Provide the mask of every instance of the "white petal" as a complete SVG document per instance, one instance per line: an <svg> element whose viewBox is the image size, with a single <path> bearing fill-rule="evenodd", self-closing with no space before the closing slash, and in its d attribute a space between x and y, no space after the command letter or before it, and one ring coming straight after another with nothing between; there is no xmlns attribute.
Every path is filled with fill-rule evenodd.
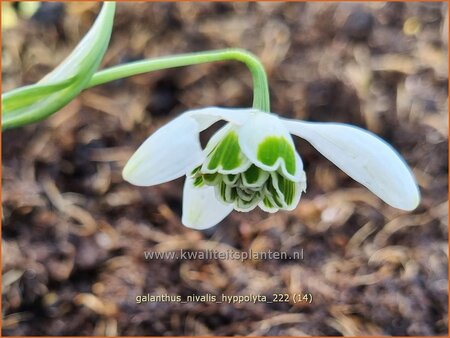
<svg viewBox="0 0 450 338"><path fill-rule="evenodd" d="M420 192L411 171L403 159L390 145L374 134L360 128L348 125L336 123L314 123L289 120L284 121L290 132L308 141L320 152L348 175L365 186L384 201L394 207L405 210L414 210L420 202Z"/></svg>
<svg viewBox="0 0 450 338"><path fill-rule="evenodd" d="M195 118L199 125L200 132L206 129L216 122L220 120L225 120L234 124L238 125L242 125L253 115L259 112L252 108L232 108L210 107L200 109L187 111L185 114L194 118Z"/></svg>
<svg viewBox="0 0 450 338"><path fill-rule="evenodd" d="M143 186L155 185L175 179L184 175L191 169L203 162L204 158L203 152L199 140L199 127L197 122L192 118L186 115L182 115L159 129L144 142L132 156L126 165L123 171L123 178L134 185Z"/></svg>
<svg viewBox="0 0 450 338"><path fill-rule="evenodd" d="M302 161L297 153L291 136L281 120L275 114L263 113L261 112L253 115L240 129L239 136L239 143L243 153L257 166L266 171L274 171L281 169L283 175L293 181L297 182L302 179L303 167Z"/></svg>
<svg viewBox="0 0 450 338"><path fill-rule="evenodd" d="M209 228L217 224L225 218L233 209L233 204L224 204L217 199L215 193L215 188L212 186L204 185L200 187L194 187L192 177L187 177L184 185L183 198L183 208L182 223L187 227L200 230Z"/></svg>

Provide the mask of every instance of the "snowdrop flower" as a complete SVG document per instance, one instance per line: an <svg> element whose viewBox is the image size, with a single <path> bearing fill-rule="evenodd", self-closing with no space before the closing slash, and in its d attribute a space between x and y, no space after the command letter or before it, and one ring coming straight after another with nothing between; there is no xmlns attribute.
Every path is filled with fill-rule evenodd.
<svg viewBox="0 0 450 338"><path fill-rule="evenodd" d="M236 109L210 107L202 109L188 111L161 128L148 138L131 157L123 171L124 179L137 186L150 186L166 182L185 175L182 224L193 229L204 229L214 226L227 216L232 210L249 211L258 206L265 211L292 210L297 206L301 195L306 189L306 178L301 159L294 146L291 134L303 138L348 175L366 187L391 206L405 210L412 210L417 207L420 199L418 187L410 170L398 153L384 141L375 135L358 127L339 123L315 123L281 118L274 114L262 112L255 109ZM229 122L211 138L203 150L200 144L199 133L221 119Z"/></svg>

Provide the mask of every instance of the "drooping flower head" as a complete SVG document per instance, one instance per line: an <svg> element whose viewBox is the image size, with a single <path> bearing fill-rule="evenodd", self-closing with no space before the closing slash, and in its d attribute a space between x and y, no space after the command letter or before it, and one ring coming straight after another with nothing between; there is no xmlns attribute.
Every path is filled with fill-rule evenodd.
<svg viewBox="0 0 450 338"><path fill-rule="evenodd" d="M411 210L417 207L420 197L418 187L410 170L398 153L384 141L375 135L358 127L337 123L317 123L286 119L254 109L235 109L211 107L188 111L161 128L148 138L131 157L123 171L124 179L137 186L150 186L166 182L185 175L182 223L188 227L199 229L205 229L218 223L234 209L238 211L249 211L258 206L266 212L295 209L306 186L306 177L301 159L295 148L291 134L298 136L308 141L321 153L351 177L362 184L390 205L403 210ZM229 121L209 141L205 149L200 148L199 133L220 120Z"/></svg>

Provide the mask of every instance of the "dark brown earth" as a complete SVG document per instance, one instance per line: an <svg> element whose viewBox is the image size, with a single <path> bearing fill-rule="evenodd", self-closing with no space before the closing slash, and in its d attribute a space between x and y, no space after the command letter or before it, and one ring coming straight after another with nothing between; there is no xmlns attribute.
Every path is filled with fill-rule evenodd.
<svg viewBox="0 0 450 338"><path fill-rule="evenodd" d="M260 57L268 72L273 111L287 117L318 121L341 121L363 126L387 140L402 154L413 169L422 191L422 205L409 214L389 207L326 160L304 141L296 142L306 168L309 188L295 211L270 215L258 210L245 214L235 212L212 230L201 232L186 229L180 222L183 179L149 188L137 188L123 181L120 173L127 159L149 134L187 109L206 106L248 107L252 102L251 78L243 65L233 62L203 65L137 76L89 90L45 122L2 133L3 273L3 335L413 335L447 335L448 217L448 119L447 6L441 3L194 3L118 4L111 45L104 60L104 66L170 54L231 47L245 48ZM99 5L92 4L47 5L32 20L20 19L16 26L3 32L3 91L39 80L70 52L94 20ZM304 260L225 260L145 260L143 252L181 250L267 250L293 252L304 250ZM209 302L158 302L136 303L136 295L266 295L271 299L273 293L312 293L313 303L249 303L233 304Z"/></svg>

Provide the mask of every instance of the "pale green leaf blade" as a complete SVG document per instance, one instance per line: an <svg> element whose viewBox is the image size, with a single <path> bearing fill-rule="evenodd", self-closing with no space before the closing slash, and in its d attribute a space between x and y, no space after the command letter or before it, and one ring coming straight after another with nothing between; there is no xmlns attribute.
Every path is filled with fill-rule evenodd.
<svg viewBox="0 0 450 338"><path fill-rule="evenodd" d="M56 68L35 85L29 87L23 91L17 89L16 94L7 93L2 95L2 101L6 99L6 104L2 102L2 129L8 129L39 121L58 111L76 97L86 86L99 66L109 43L112 29L115 7L115 2L105 2L93 26L69 56ZM30 95L28 99L23 99L27 90Z"/></svg>

